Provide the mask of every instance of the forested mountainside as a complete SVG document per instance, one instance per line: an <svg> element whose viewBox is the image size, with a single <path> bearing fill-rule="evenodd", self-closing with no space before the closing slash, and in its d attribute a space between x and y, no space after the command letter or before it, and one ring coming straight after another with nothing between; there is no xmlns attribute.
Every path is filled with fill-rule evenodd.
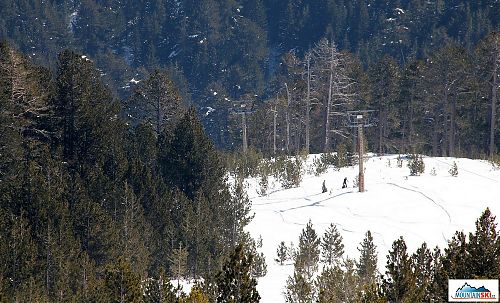
<svg viewBox="0 0 500 303"><path fill-rule="evenodd" d="M293 114L287 109L279 109L277 150L311 149L317 151L336 147L340 138L329 140L332 146L325 146L324 134L327 100L326 91L320 92L311 108L313 125L306 125L303 85L296 85L286 93L284 77L291 83L304 78L298 71L283 67L290 51L297 57L297 66L303 66L306 54L324 38L334 41L339 51L350 53L348 63L354 74L349 75L357 85L349 108L377 109L384 123L379 124L379 135L368 138L371 149L401 152L409 149L436 154L464 154L476 156L491 151L491 110L487 101L492 95L484 81L491 80L491 71L477 69L480 60L490 67L492 59L476 52L478 43L490 33L499 29L500 4L497 0L477 1L410 0L382 1L363 0L355 1L333 0L309 1L297 0L187 1L178 0L134 1L128 0L90 1L56 1L0 0L0 39L5 39L35 62L55 68L56 54L67 48L76 49L95 61L103 79L117 95L126 98L133 94L135 87L157 69L164 70L180 90L185 102L195 104L210 136L218 146L227 149L239 149L241 145L240 115L231 115L236 101L250 101L253 111L269 108L269 99L286 99L286 103L298 109ZM270 137L265 138L254 128L262 128L262 115L247 119L249 144L267 153L273 149ZM452 87L450 96L440 97L432 74L442 80L441 74L448 72L463 81L443 80L441 93ZM431 105L410 105L407 99L427 101ZM273 129L272 116L266 119L266 125ZM451 97L453 110L446 110ZM319 138L304 134L307 129ZM431 106L439 110L429 113ZM420 94L408 93L412 89Z"/></svg>
<svg viewBox="0 0 500 303"><path fill-rule="evenodd" d="M5 44L0 44L0 302L118 302L119 298L128 302L160 302L154 298L175 298L175 292L168 278L204 277L218 294L227 285L224 262L243 262L241 273L251 283L258 272L253 262L247 260L247 252L256 255L255 243L242 228L250 221L250 205L241 183L228 181L227 172L222 159L206 135L194 109L180 106L170 108L168 122L157 129L145 122L131 125L121 116L119 103L101 81L99 72L88 57L65 50L58 56L55 74L43 67L37 66ZM235 249L240 243L245 243L245 250ZM171 94L180 98L176 90Z"/></svg>

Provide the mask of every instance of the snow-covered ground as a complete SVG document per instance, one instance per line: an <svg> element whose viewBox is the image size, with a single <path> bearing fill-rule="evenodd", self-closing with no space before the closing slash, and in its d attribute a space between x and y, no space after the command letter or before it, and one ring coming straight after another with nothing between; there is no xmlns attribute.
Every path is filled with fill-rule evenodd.
<svg viewBox="0 0 500 303"><path fill-rule="evenodd" d="M279 243L284 240L287 245L292 241L297 248L299 234L311 218L314 227L320 236L330 223L335 223L344 239L345 256L356 259L360 256L357 249L367 230L371 231L377 246L379 270L383 273L385 269L386 257L394 240L403 236L407 244L409 252L413 253L424 241L431 247L438 246L442 249L457 229L467 232L474 231L474 222L488 206L500 219L500 171L485 161L465 159L424 157L425 173L420 176L410 176L406 159L401 168L397 167L396 156L371 157L365 161L365 182L366 192L360 193L351 186L358 170L358 166L343 168L337 171L331 169L326 173L319 176L305 175L300 187L284 190L276 183L267 196L258 196L258 179L248 179L248 195L252 201L255 217L247 229L256 239L260 234L264 240L261 251L265 253L268 271L267 275L258 281L258 289L264 303L274 303L285 302L282 294L287 277L293 273L293 264L281 266L274 261ZM458 177L452 177L448 172L454 160L458 166ZM346 189L341 188L344 177L348 178L350 186ZM321 187L324 179L329 192L321 194ZM310 156L307 162L311 163L314 156ZM434 167L436 175L431 174Z"/></svg>

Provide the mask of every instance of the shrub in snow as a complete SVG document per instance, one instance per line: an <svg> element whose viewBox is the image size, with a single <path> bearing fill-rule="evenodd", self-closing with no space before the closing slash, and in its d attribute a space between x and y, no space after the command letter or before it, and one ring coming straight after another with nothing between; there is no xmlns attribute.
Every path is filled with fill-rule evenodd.
<svg viewBox="0 0 500 303"><path fill-rule="evenodd" d="M251 277L264 277L267 273L267 266L264 254L257 250L262 248L262 238L260 235L257 241L252 238L247 234L243 241L245 243L245 250L248 254L253 256L251 268Z"/></svg>
<svg viewBox="0 0 500 303"><path fill-rule="evenodd" d="M326 172L328 168L333 167L338 164L338 159L336 154L330 153L322 153L319 158L317 156L313 161L314 173L317 177L318 176Z"/></svg>
<svg viewBox="0 0 500 303"><path fill-rule="evenodd" d="M500 156L499 154L495 154L495 155L490 156L490 159L489 160L492 165L494 169L500 168Z"/></svg>
<svg viewBox="0 0 500 303"><path fill-rule="evenodd" d="M437 175L435 167L433 167L430 173L432 176L436 176Z"/></svg>
<svg viewBox="0 0 500 303"><path fill-rule="evenodd" d="M254 277L262 277L266 275L267 273L267 265L265 261L265 258L264 253L260 252L261 253L256 253L253 258L252 275Z"/></svg>
<svg viewBox="0 0 500 303"><path fill-rule="evenodd" d="M264 161L262 154L254 149L250 148L246 153L236 153L229 156L226 159L229 172L234 176L244 178L257 176L260 172L259 168L262 161Z"/></svg>
<svg viewBox="0 0 500 303"><path fill-rule="evenodd" d="M294 159L285 159L282 165L281 169L279 173L279 179L281 184L283 188L287 188L298 187L302 180L302 169L303 163L299 157Z"/></svg>
<svg viewBox="0 0 500 303"><path fill-rule="evenodd" d="M290 244L288 248L287 249L287 256L288 260L294 260L296 256L296 249L293 243L294 242L290 242Z"/></svg>
<svg viewBox="0 0 500 303"><path fill-rule="evenodd" d="M350 153L349 153L346 145L344 144L339 144L337 150L337 162L335 163L337 167L344 167L348 166L352 164L352 161Z"/></svg>
<svg viewBox="0 0 500 303"><path fill-rule="evenodd" d="M359 186L359 175L356 175L356 176L353 181L353 187L356 188Z"/></svg>
<svg viewBox="0 0 500 303"><path fill-rule="evenodd" d="M259 182L259 187L258 191L257 191L259 195L263 196L267 195L268 187L269 185L268 176L264 174L262 175L261 176Z"/></svg>
<svg viewBox="0 0 500 303"><path fill-rule="evenodd" d="M454 177L456 177L458 174L458 168L456 162L454 161L449 171L450 175Z"/></svg>
<svg viewBox="0 0 500 303"><path fill-rule="evenodd" d="M257 191L259 195L264 196L267 194L269 186L269 181L268 177L271 171L269 162L266 159L262 160L259 166L259 173L260 177L259 184L259 188Z"/></svg>
<svg viewBox="0 0 500 303"><path fill-rule="evenodd" d="M425 165L423 161L423 159L421 155L414 154L409 156L410 159L408 163L408 166L410 170L410 175L412 176L416 176L422 174L425 170Z"/></svg>
<svg viewBox="0 0 500 303"><path fill-rule="evenodd" d="M397 161L397 166L398 168L402 168L403 162L403 160L401 156L399 155L398 154Z"/></svg>

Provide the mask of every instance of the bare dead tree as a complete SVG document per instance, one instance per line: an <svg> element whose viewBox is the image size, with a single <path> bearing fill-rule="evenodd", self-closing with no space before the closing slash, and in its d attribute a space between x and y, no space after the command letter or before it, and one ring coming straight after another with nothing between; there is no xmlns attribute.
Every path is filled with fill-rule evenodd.
<svg viewBox="0 0 500 303"><path fill-rule="evenodd" d="M0 75L2 82L8 86L9 96L4 114L14 118L17 122L10 126L24 135L35 134L39 136L46 136L50 133L43 129L38 127L36 121L49 115L51 107L48 103L49 90L48 83L43 82L42 68L33 67L25 57L6 46L4 46L0 53Z"/></svg>
<svg viewBox="0 0 500 303"><path fill-rule="evenodd" d="M307 52L304 59L305 72L304 74L306 79L307 87L306 85L305 108L305 150L307 154L309 154L310 148L310 122L311 102L312 98L311 91L312 81L313 77L311 64L312 56L311 52Z"/></svg>
<svg viewBox="0 0 500 303"><path fill-rule="evenodd" d="M287 70L287 76L283 84L286 94L286 110L285 114L286 132L286 150L289 154L291 147L292 127L296 141L295 148L296 150L300 149L300 142L301 118L297 119L297 109L300 105L302 91L301 86L303 70L303 63L292 50L284 55L283 62Z"/></svg>
<svg viewBox="0 0 500 303"><path fill-rule="evenodd" d="M338 51L334 42L324 38L313 48L312 53L315 59L316 67L326 84L327 89L327 93L325 123L325 131L324 150L329 152L330 146L330 134L335 134L340 135L345 137L347 134L345 130L337 128L332 128L332 119L335 117L345 116L343 108L347 105L353 102L354 96L353 90L355 82L348 76L346 65L346 57Z"/></svg>
<svg viewBox="0 0 500 303"><path fill-rule="evenodd" d="M292 101L291 100L292 97L291 96L289 88L287 83L285 81L284 85L286 90L287 98L285 113L286 117L286 150L288 154L290 151L290 106Z"/></svg>

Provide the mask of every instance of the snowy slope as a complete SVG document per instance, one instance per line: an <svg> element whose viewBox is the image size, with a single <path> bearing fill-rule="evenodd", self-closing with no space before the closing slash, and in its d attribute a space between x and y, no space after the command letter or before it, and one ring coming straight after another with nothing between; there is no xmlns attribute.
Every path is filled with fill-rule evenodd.
<svg viewBox="0 0 500 303"><path fill-rule="evenodd" d="M321 176L305 175L300 187L284 190L276 184L265 197L257 195L258 179L248 179L248 194L252 201L255 217L248 229L254 237L263 236L263 246L261 250L265 254L268 267L268 274L259 280L258 290L262 298L261 303L275 303L284 302L282 294L287 277L293 272L293 264L281 266L274 261L277 247L281 241L293 242L297 248L300 233L310 219L320 236L330 223L335 223L343 236L346 255L357 259L359 255L357 248L367 230L371 231L378 251L379 263L379 270L383 273L385 269L386 256L394 240L403 235L411 254L425 241L431 247L438 246L442 249L457 229L467 232L473 231L475 221L486 207L490 207L494 215L500 216L500 171L487 162L478 160L446 158L424 158L426 172L420 176L409 176L406 159L401 169L397 167L396 155L395 156L371 157L366 161L366 193L358 193L356 188L352 188L352 181L357 174L357 166L344 168L338 171L330 170ZM448 171L454 160L457 164L459 172L457 177L451 177ZM341 189L343 178L348 177L350 187ZM321 194L321 186L324 179L329 192ZM436 176L431 175L431 168L435 168ZM311 163L314 156L310 156L307 162Z"/></svg>

